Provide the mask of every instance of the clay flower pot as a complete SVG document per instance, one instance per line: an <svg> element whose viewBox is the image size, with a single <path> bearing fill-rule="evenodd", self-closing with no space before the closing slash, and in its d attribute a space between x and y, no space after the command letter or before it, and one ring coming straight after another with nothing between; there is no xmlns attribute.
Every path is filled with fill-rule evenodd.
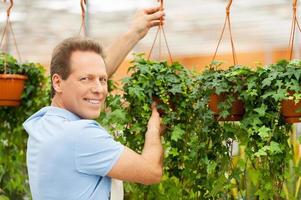
<svg viewBox="0 0 301 200"><path fill-rule="evenodd" d="M283 100L281 103L281 113L287 123L296 123L301 122L301 101L295 104L294 100Z"/></svg>
<svg viewBox="0 0 301 200"><path fill-rule="evenodd" d="M227 94L222 94L218 95L214 93L210 95L209 103L209 107L214 113L214 117L219 121L240 121L242 118L245 112L244 105L242 101L238 99L236 99L233 103L231 108L231 112L229 116L225 118L220 117L219 113L218 104L221 102L225 101L226 97L227 99Z"/></svg>
<svg viewBox="0 0 301 200"><path fill-rule="evenodd" d="M22 92L23 94L25 80L27 79L27 76L16 74L0 74L0 106L19 106L21 102L21 98Z"/></svg>

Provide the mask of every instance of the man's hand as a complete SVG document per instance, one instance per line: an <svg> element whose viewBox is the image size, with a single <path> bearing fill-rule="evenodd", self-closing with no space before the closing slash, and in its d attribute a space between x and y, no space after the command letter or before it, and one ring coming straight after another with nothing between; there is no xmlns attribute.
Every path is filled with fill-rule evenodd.
<svg viewBox="0 0 301 200"><path fill-rule="evenodd" d="M160 7L152 7L154 8L150 8L142 10L138 10L135 15L132 24L130 31L132 31L138 35L139 39L142 39L147 33L150 28L155 26L159 26L160 24L160 22L163 26L165 13L162 11L160 11Z"/></svg>
<svg viewBox="0 0 301 200"><path fill-rule="evenodd" d="M157 103L155 102L153 102L151 106L152 108L152 113L150 118L148 122L148 129L147 134L154 134L154 136L158 136L160 137L163 133L165 128L164 127L162 123L161 124L161 119L159 113L157 109ZM151 137L153 136L147 135L145 136L147 137Z"/></svg>
<svg viewBox="0 0 301 200"><path fill-rule="evenodd" d="M128 31L119 38L111 45L107 49L106 47L104 53L105 55L104 60L105 60L107 71L109 77L117 70L119 66L127 55L137 43L141 39L145 36L150 28L156 26L160 25L161 19L163 25L164 19L164 12L160 11L160 7L153 7L155 8L144 9L146 10L137 11L132 24Z"/></svg>
<svg viewBox="0 0 301 200"><path fill-rule="evenodd" d="M162 129L160 116L157 109L155 101L152 105L152 114L149 120L145 137L145 141L143 150L141 155L126 147L124 151L117 162L108 174L108 176L118 179L127 181L136 182L149 185L150 184L159 183L161 179L163 172L163 147L161 143L161 133Z"/></svg>

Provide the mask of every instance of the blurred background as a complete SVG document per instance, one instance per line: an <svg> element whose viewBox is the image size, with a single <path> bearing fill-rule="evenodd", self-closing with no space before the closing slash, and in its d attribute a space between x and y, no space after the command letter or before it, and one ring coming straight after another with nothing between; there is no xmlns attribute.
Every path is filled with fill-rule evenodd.
<svg viewBox="0 0 301 200"><path fill-rule="evenodd" d="M254 66L258 63L267 64L272 63L282 58L288 58L287 48L288 49L292 15L292 0L234 0L231 9L231 16L232 31L239 64ZM225 9L229 0L191 0L187 1L179 0L164 1L166 20L164 28L173 58L189 68L203 69L211 60L219 39L226 14ZM80 29L81 21L81 15L80 0L15 0L11 13L11 20L13 29L20 52L22 61L39 62L48 68L52 50L56 44L65 38L77 35ZM128 29L132 18L136 10L159 4L156 0L88 0L86 9L87 15L86 19L88 36L95 38L105 45L109 44ZM218 53L217 59L224 61L227 66L232 65L231 47L229 37L229 33L226 29ZM156 29L152 29L147 36L138 43L132 52L143 52L148 53L155 38ZM9 0L1 1L0 26L2 35L6 20L6 10L10 4ZM16 56L15 48L11 34L5 38L1 48L5 51L11 53ZM300 33L297 28L294 58L300 58ZM125 61L115 76L117 80L125 74L129 61ZM162 48L163 58L168 58L166 49L162 41ZM153 59L158 59L158 43L154 50ZM127 60L131 59L130 53Z"/></svg>

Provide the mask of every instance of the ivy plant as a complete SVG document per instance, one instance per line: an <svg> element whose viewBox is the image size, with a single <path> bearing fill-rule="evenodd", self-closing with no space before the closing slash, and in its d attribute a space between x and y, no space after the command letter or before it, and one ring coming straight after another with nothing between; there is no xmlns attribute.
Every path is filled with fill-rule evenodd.
<svg viewBox="0 0 301 200"><path fill-rule="evenodd" d="M188 156L191 154L197 157L197 153L190 147L195 146L191 143L198 143L196 132L191 129L197 128L188 123L193 120L193 106L190 100L194 83L194 78L195 74L178 63L169 64L166 62L161 62L146 60L141 54L136 56L129 69L130 77L123 79L123 95L112 95L107 98L107 105L111 105L110 112L105 114L106 117L101 117L102 124L106 124L109 129L115 133L121 133L120 138L129 146L140 153L144 142L144 136L147 127L147 123L151 113L150 105L154 101L158 101L158 109L162 111L161 116L167 128L164 136L165 156L165 176L162 183L156 186L148 187L143 187L139 185L127 185L128 194L131 194L131 199L152 198L159 195L164 199L172 199L177 198L179 194L185 198L196 196L192 189L195 184L188 176L191 176L189 167L184 166L194 159ZM174 195L169 197L165 195L167 191L177 191ZM177 189L174 187L164 187L166 183L173 185L178 185ZM188 187L182 188L186 183ZM118 121L109 120L113 118ZM138 191L143 190L142 194ZM120 106L111 106L116 104Z"/></svg>
<svg viewBox="0 0 301 200"><path fill-rule="evenodd" d="M165 149L164 175L161 183L157 185L146 187L136 184L126 184L126 190L125 199L285 199L300 199L300 159L292 156L296 153L296 141L291 137L292 126L286 123L281 116L280 112L281 100L286 99L300 100L300 61L284 61L265 67L258 67L255 71L243 66L233 66L226 70L218 70L218 62L199 74L188 70L178 63L157 62L144 59L142 55L137 55L132 63L130 70L130 77L123 80L122 96L119 92L108 95L106 111L102 113L99 121L119 138L121 142L140 152L143 145L147 122L150 116L150 104L154 101L159 102L158 108L163 111L161 115L167 128L163 141ZM246 111L240 122L218 122L209 106L209 100L212 93L222 94L226 93L227 97L219 106L221 111L220 116L227 117L230 113L230 108L235 98L242 100ZM240 151L238 156L233 156L233 141L239 142ZM297 176L292 179L291 174Z"/></svg>
<svg viewBox="0 0 301 200"><path fill-rule="evenodd" d="M261 199L281 199L285 197L283 187L286 182L290 180L288 173L289 167L293 154L292 145L289 139L292 133L292 129L291 125L285 123L280 113L281 101L287 98L292 98L297 101L300 99L300 61L295 61L289 62L284 60L266 67L260 67L256 70L256 74L247 80L248 88L242 92L243 99L246 107L246 112L240 126L245 130L246 135L240 135L241 144L245 146L246 159L244 162L248 173L246 178L250 180L246 189ZM289 91L297 92L292 95Z"/></svg>

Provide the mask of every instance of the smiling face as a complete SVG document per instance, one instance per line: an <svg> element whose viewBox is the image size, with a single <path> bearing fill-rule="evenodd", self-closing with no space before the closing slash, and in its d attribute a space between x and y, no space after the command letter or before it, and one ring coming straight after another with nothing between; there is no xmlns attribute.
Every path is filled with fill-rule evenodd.
<svg viewBox="0 0 301 200"><path fill-rule="evenodd" d="M107 75L104 61L102 57L98 54L92 51L75 51L71 54L70 61L70 74L66 80L61 79L60 75L54 74L52 77L53 87L55 88L56 92L53 102L54 105L68 110L79 116L84 119L94 119L98 117L105 100L108 92L107 87Z"/></svg>

